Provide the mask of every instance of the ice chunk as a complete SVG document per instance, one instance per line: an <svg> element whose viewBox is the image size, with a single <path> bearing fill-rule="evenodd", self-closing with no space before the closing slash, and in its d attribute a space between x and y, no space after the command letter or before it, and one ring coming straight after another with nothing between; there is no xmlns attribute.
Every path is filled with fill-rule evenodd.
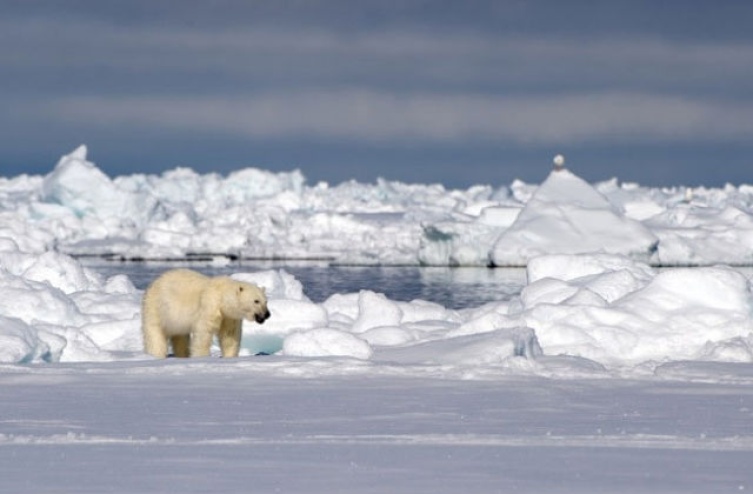
<svg viewBox="0 0 753 494"><path fill-rule="evenodd" d="M71 153L61 158L53 172L46 176L42 185L42 198L47 201L61 204L73 210L77 215L82 216L89 214L102 215L110 215L121 214L126 206L127 198L113 183L108 176L101 171L92 163L87 160L87 147L82 145Z"/></svg>
<svg viewBox="0 0 753 494"><path fill-rule="evenodd" d="M352 331L356 333L362 333L374 327L384 326L399 325L402 319L403 313L399 306L382 294L369 291L360 291L358 301L358 316L352 327Z"/></svg>
<svg viewBox="0 0 753 494"><path fill-rule="evenodd" d="M305 300L271 299L267 305L272 316L261 325L244 320L244 332L248 334L256 333L261 334L286 335L293 331L327 326L328 322L328 316L326 311L322 306Z"/></svg>
<svg viewBox="0 0 753 494"><path fill-rule="evenodd" d="M417 331L413 331L407 328L398 326L382 326L372 328L359 335L372 346L392 346L403 345L407 343L412 342L419 338L420 333Z"/></svg>
<svg viewBox="0 0 753 494"><path fill-rule="evenodd" d="M39 336L38 332L21 320L0 315L0 363L27 363L39 361L51 361L57 356L52 354L49 347Z"/></svg>
<svg viewBox="0 0 753 494"><path fill-rule="evenodd" d="M405 364L431 364L473 366L484 366L504 363L508 359L516 357L534 358L542 353L534 331L528 328L512 328L477 334L467 335L427 342L405 347L380 350L378 359Z"/></svg>
<svg viewBox="0 0 753 494"><path fill-rule="evenodd" d="M90 270L84 268L72 258L55 252L46 252L34 260L32 264L24 270L23 277L27 279L47 283L54 287L59 289L68 294L80 291L100 288L102 283L98 275Z"/></svg>
<svg viewBox="0 0 753 494"><path fill-rule="evenodd" d="M605 267L603 272L574 278L566 263L561 263L563 274L560 278L573 278L566 281L557 278L556 273L549 271L550 277L541 278L526 287L522 296L525 308L518 316L535 331L546 355L564 354L592 359L607 365L634 365L641 362L703 358L746 358L746 348L734 343L736 338L746 338L753 330L753 301L746 278L740 273L728 268L711 268L675 269L660 272L649 279L644 277L651 272L637 267L625 266L617 271ZM602 266L618 266L620 262L606 263L601 258Z"/></svg>
<svg viewBox="0 0 753 494"><path fill-rule="evenodd" d="M335 356L356 358L365 360L370 358L373 352L371 346L364 340L346 332L330 328L319 328L308 331L293 333L284 340L283 353L288 356L319 357Z"/></svg>
<svg viewBox="0 0 753 494"><path fill-rule="evenodd" d="M233 274L232 278L257 285L265 289L268 299L280 299L304 301L308 301L308 298L304 295L302 283L290 274L282 270L268 270L259 272L245 273L247 272Z"/></svg>
<svg viewBox="0 0 753 494"><path fill-rule="evenodd" d="M735 337L730 339L717 342L710 342L706 343L699 353L698 360L709 361L734 362L741 362L748 363L753 362L753 334L746 337Z"/></svg>
<svg viewBox="0 0 753 494"><path fill-rule="evenodd" d="M532 259L527 267L528 285L524 289L521 298L526 306L532 306L539 302L558 303L568 300L572 306L577 300L571 297L580 296L581 302L587 299L599 305L604 301L611 302L647 285L653 278L655 273L647 264L633 260L625 256L601 254L595 255L549 255ZM593 298L595 294L599 299Z"/></svg>
<svg viewBox="0 0 753 494"><path fill-rule="evenodd" d="M590 185L567 170L559 170L551 173L522 210L513 224L498 237L490 253L492 264L499 266L517 266L524 265L533 258L540 255L561 253L568 254L598 252L621 254L647 259L656 247L657 239L652 233L637 221L624 217L610 204L608 200Z"/></svg>
<svg viewBox="0 0 753 494"><path fill-rule="evenodd" d="M626 271L636 278L646 280L653 278L654 272L647 264L639 262L624 256L612 255L592 254L588 255L548 255L535 258L528 263L526 271L529 284L546 277L567 281L591 275L617 271Z"/></svg>

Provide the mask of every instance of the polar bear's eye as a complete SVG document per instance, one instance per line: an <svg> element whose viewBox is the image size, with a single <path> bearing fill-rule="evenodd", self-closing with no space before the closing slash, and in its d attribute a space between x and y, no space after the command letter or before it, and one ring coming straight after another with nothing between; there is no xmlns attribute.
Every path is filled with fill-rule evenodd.
<svg viewBox="0 0 753 494"><path fill-rule="evenodd" d="M255 304L259 304L261 302L257 299L255 300L254 301Z"/></svg>
<svg viewBox="0 0 753 494"><path fill-rule="evenodd" d="M239 292L243 292L244 291L244 287L240 286L242 287L239 287Z"/></svg>

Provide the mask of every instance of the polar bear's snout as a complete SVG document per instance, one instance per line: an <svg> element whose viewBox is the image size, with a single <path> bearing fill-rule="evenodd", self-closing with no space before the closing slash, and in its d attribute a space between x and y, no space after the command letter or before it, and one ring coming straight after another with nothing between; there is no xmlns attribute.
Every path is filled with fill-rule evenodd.
<svg viewBox="0 0 753 494"><path fill-rule="evenodd" d="M259 313L255 314L254 318L257 323L259 324L263 324L271 315L268 309L264 309L266 310L263 313Z"/></svg>

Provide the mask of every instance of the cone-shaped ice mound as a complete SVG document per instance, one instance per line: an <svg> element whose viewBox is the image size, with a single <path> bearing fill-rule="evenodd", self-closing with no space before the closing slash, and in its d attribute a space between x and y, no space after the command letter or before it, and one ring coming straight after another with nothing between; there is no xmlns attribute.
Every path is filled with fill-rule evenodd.
<svg viewBox="0 0 753 494"><path fill-rule="evenodd" d="M624 216L601 194L589 184L566 169L561 169L552 172L529 201L509 229L505 230L495 242L490 253L491 264L498 266L522 266L534 257L545 254L573 254L595 252L622 254L641 259L647 259L656 247L657 238L640 223Z"/></svg>
<svg viewBox="0 0 753 494"><path fill-rule="evenodd" d="M111 216L121 214L129 214L131 211L123 211L129 204L128 196L116 186L110 178L93 163L87 160L87 146L81 145L71 153L62 157L52 172L45 177L42 186L42 199L47 202L59 204L69 209L79 217L88 214Z"/></svg>

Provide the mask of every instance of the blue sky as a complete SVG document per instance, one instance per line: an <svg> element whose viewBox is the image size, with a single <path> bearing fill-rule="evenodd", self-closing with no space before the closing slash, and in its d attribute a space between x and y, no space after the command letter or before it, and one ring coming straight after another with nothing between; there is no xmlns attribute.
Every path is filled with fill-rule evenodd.
<svg viewBox="0 0 753 494"><path fill-rule="evenodd" d="M547 175L553 155L564 152L571 170L590 181L614 178L649 185L694 185L753 184L753 1L720 1L411 1L196 1L0 0L0 105L0 176L48 173L61 155L84 143L89 146L90 158L109 175L159 172L179 166L223 174L248 165L273 170L301 169L310 182L386 179L464 187L474 184L506 185L517 178L536 183Z"/></svg>

